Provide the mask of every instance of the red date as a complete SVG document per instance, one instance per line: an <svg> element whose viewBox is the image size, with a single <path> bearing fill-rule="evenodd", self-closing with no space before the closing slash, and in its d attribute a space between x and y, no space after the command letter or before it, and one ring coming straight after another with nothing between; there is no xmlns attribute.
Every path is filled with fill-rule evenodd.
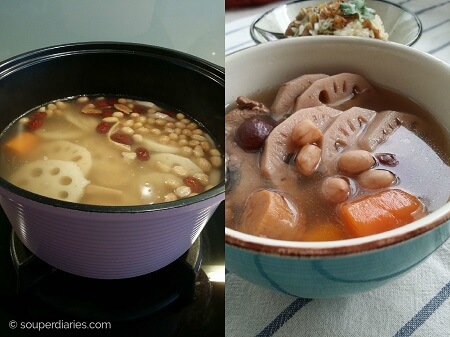
<svg viewBox="0 0 450 337"><path fill-rule="evenodd" d="M112 125L109 123L103 121L99 123L96 128L96 131L101 134L107 134L110 129Z"/></svg>
<svg viewBox="0 0 450 337"><path fill-rule="evenodd" d="M35 112L30 115L29 114L29 118L31 121L39 119L43 119L47 117L47 113L43 111L37 111Z"/></svg>
<svg viewBox="0 0 450 337"><path fill-rule="evenodd" d="M135 150L135 154L136 153L138 159L142 161L146 161L149 160L150 156L147 150L148 149L142 148L144 147L140 147Z"/></svg>
<svg viewBox="0 0 450 337"><path fill-rule="evenodd" d="M102 118L111 117L113 113L111 109L103 109L103 111L101 115Z"/></svg>
<svg viewBox="0 0 450 337"><path fill-rule="evenodd" d="M204 187L199 183L199 181L192 177L187 177L183 179L183 183L187 186L190 187L192 192L196 193L200 193L204 191Z"/></svg>
<svg viewBox="0 0 450 337"><path fill-rule="evenodd" d="M134 141L131 135L120 133L113 133L115 134L111 135L111 140L116 141L114 142L120 143L126 145L132 145Z"/></svg>
<svg viewBox="0 0 450 337"><path fill-rule="evenodd" d="M27 130L30 131L34 131L41 127L43 124L44 120L42 119L33 119L35 120L30 120L26 125Z"/></svg>
<svg viewBox="0 0 450 337"><path fill-rule="evenodd" d="M244 120L241 125L237 128L236 132L237 142L240 147L246 151L250 152L254 151L258 151L263 145L266 139L274 127L272 121L257 117L251 117L251 118Z"/></svg>
<svg viewBox="0 0 450 337"><path fill-rule="evenodd" d="M100 101L96 103L96 107L99 108L105 108L111 106L105 101Z"/></svg>

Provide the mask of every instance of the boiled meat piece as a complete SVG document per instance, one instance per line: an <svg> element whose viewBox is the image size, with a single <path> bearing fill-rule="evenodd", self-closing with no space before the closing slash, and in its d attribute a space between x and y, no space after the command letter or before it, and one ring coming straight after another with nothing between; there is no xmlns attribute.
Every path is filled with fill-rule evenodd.
<svg viewBox="0 0 450 337"><path fill-rule="evenodd" d="M260 188L260 184L259 179L254 177L258 172L258 158L252 153L246 152L236 144L235 137L236 130L244 120L257 116L269 117L269 109L259 102L243 97L238 97L236 101L239 107L226 114L225 119L225 127L226 147L225 164L226 172L227 190L235 196L234 201L239 204L244 205L250 191ZM233 187L229 188L231 184Z"/></svg>

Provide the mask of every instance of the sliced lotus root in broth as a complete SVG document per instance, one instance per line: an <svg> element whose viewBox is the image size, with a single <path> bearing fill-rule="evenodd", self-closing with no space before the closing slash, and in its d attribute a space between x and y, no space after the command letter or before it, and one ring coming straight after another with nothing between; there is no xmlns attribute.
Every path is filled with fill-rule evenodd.
<svg viewBox="0 0 450 337"><path fill-rule="evenodd" d="M294 155L298 152L298 148L291 139L292 132L295 126L300 122L306 119L311 120L322 132L335 117L342 112L335 109L323 106L319 106L311 108L299 110L293 114L273 129L266 141L261 162L261 172L266 178L270 179L276 183L284 178L281 176L285 171L284 167L286 166L288 157Z"/></svg>
<svg viewBox="0 0 450 337"><path fill-rule="evenodd" d="M38 194L48 197L65 201L78 202L83 196L85 188L89 183L78 165L71 161L55 160L37 160L21 167L11 176L10 181L17 186Z"/></svg>
<svg viewBox="0 0 450 337"><path fill-rule="evenodd" d="M119 148L120 150L125 151L130 151L131 147L130 145L119 142L114 141L111 137L115 134L118 129L119 131L120 126L120 122L116 122L110 129L107 133L107 141L111 144Z"/></svg>
<svg viewBox="0 0 450 337"><path fill-rule="evenodd" d="M83 136L83 131L78 129L67 129L62 132L60 126L59 128L54 130L50 128L49 129L46 124L46 129L39 129L34 132L41 138L45 140L57 140L78 139Z"/></svg>
<svg viewBox="0 0 450 337"><path fill-rule="evenodd" d="M95 130L96 126L97 126L98 122L96 119L92 118L86 118L86 115L77 111L73 111L69 109L68 109L64 111L63 115L66 120L80 129L86 131Z"/></svg>
<svg viewBox="0 0 450 337"><path fill-rule="evenodd" d="M99 205L112 205L116 204L121 203L124 195L123 191L93 184L86 185L85 194L83 197L83 201L87 203Z"/></svg>
<svg viewBox="0 0 450 337"><path fill-rule="evenodd" d="M102 153L100 151L94 154L95 161L92 167L90 176L94 177L93 183L97 184L101 186L108 186L112 188L116 188L120 189L132 181L133 177L130 171L130 165L121 158L115 153L112 155L108 155L108 153Z"/></svg>
<svg viewBox="0 0 450 337"><path fill-rule="evenodd" d="M290 112L296 112L293 109L296 99L317 80L322 79L328 77L328 75L322 74L309 74L307 75L303 75L285 83L281 85L279 89L272 105L270 109L273 114L280 115L286 114Z"/></svg>
<svg viewBox="0 0 450 337"><path fill-rule="evenodd" d="M325 105L333 107L337 107L342 104L353 99L356 99L358 95L370 92L375 92L375 88L361 76L359 75L348 73L343 73L317 80L298 97L294 106L294 111L304 108L316 106Z"/></svg>
<svg viewBox="0 0 450 337"><path fill-rule="evenodd" d="M88 174L91 169L92 165L92 159L90 151L86 148L68 141L61 140L43 144L38 150L41 154L49 159L61 160L66 161L72 161L78 165L85 176Z"/></svg>
<svg viewBox="0 0 450 337"><path fill-rule="evenodd" d="M351 147L367 124L371 122L377 113L372 110L354 107L341 113L326 130L323 136L322 147L322 161L319 167L320 171L329 173L336 169L336 164L338 156L345 150Z"/></svg>
<svg viewBox="0 0 450 337"><path fill-rule="evenodd" d="M369 151L374 151L379 145L383 143L402 125L403 125L409 129L414 129L415 132L420 132L423 127L423 123L419 117L409 114L390 110L377 113L375 117L359 140L358 142L362 149Z"/></svg>
<svg viewBox="0 0 450 337"><path fill-rule="evenodd" d="M156 154L152 154L149 159L148 163L154 167L157 167L159 162L163 164L170 168L177 167L181 167L186 171L187 175L192 176L197 173L201 173L204 171L200 167L196 165L193 161L188 158L180 156L175 154L167 153L158 153Z"/></svg>
<svg viewBox="0 0 450 337"><path fill-rule="evenodd" d="M148 150L152 152L172 153L176 153L180 152L180 147L163 144L152 139L147 136L144 136L142 140L142 145Z"/></svg>

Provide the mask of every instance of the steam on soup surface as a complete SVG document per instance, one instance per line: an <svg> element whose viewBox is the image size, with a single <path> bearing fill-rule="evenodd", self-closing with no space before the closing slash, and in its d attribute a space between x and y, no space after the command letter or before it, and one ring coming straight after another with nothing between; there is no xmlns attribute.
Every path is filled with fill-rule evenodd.
<svg viewBox="0 0 450 337"><path fill-rule="evenodd" d="M32 110L16 121L3 133L1 145L1 177L26 190L49 197L66 201L100 205L139 205L172 201L196 195L218 184L222 180L223 166L221 154L212 138L199 123L179 112L171 112L153 103L123 98L82 96L55 101Z"/></svg>
<svg viewBox="0 0 450 337"><path fill-rule="evenodd" d="M226 202L226 226L253 235L284 240L313 241L329 241L371 235L392 229L409 223L444 205L450 197L449 168L449 141L443 129L430 114L410 99L370 83L359 75L345 73L337 75L309 74L293 79L275 90L250 99L243 97L237 97L237 108L226 114L226 163L227 179Z"/></svg>

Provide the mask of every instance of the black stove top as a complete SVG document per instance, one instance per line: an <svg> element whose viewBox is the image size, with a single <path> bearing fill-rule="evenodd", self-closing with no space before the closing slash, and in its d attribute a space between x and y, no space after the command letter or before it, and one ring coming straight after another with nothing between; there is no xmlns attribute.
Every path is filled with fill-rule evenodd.
<svg viewBox="0 0 450 337"><path fill-rule="evenodd" d="M53 268L30 253L13 232L6 217L0 207L0 301L0 336L7 336L83 336L87 335L154 336L224 336L224 283L210 279L205 271L211 270L224 265L224 207L222 203L192 247L180 258L164 268L152 273L138 277L118 280L100 280L76 276Z"/></svg>

